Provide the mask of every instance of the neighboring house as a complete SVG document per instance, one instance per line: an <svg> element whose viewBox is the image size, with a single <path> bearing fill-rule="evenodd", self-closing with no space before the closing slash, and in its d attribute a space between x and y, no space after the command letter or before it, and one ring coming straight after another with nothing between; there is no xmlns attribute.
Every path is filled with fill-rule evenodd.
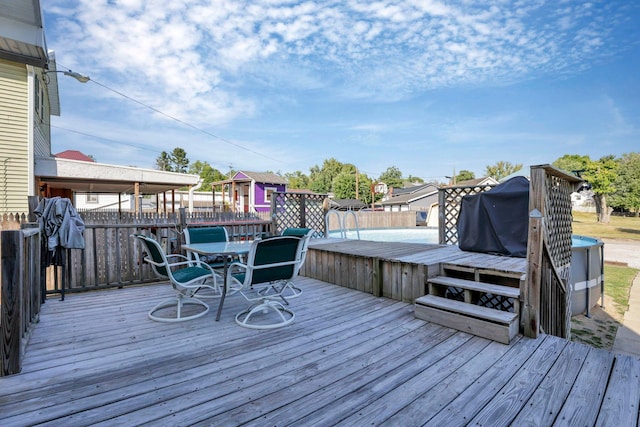
<svg viewBox="0 0 640 427"><path fill-rule="evenodd" d="M214 189L218 186L222 186L223 191L226 195L223 200L223 204L229 203L231 210L235 212L268 212L271 207L271 197L274 192L287 192L287 180L274 173L266 172L238 171L231 179L212 183Z"/></svg>
<svg viewBox="0 0 640 427"><path fill-rule="evenodd" d="M389 192L388 197L384 200L381 203L385 211L418 211L427 213L426 225L434 227L438 227L439 198L438 194L439 186L432 183L426 183L424 184L414 185L403 188L392 188ZM498 181L490 177L486 177L472 180L463 181L456 184L456 187L460 186L464 187L473 186L498 185Z"/></svg>
<svg viewBox="0 0 640 427"><path fill-rule="evenodd" d="M465 187L478 186L493 185L497 185L501 182L504 182L505 178L499 181L491 177L485 177L469 180L459 182L454 186L461 186ZM513 174L508 177L521 176L519 175Z"/></svg>
<svg viewBox="0 0 640 427"><path fill-rule="evenodd" d="M50 118L60 114L55 56L53 52L47 50L41 9L39 0L0 0L0 213L25 213L29 211L28 196L61 196L74 200L76 193L90 193L133 194L137 201L142 194L156 194L184 187L195 188L200 181L199 176L101 164L89 158L57 158L51 155Z"/></svg>
<svg viewBox="0 0 640 427"><path fill-rule="evenodd" d="M381 203L385 211L429 211L433 205L438 203L438 186L432 183L398 189L393 187L390 197L383 201Z"/></svg>

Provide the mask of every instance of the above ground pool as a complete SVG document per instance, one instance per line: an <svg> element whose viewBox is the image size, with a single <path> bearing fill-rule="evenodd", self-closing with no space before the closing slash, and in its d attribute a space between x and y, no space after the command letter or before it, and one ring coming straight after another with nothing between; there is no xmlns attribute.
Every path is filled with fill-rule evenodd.
<svg viewBox="0 0 640 427"><path fill-rule="evenodd" d="M584 313L590 314L590 309L595 306L603 295L604 285L604 246L602 241L598 239L584 236L572 235L571 283L571 309L572 315Z"/></svg>
<svg viewBox="0 0 640 427"><path fill-rule="evenodd" d="M426 227L414 227L412 228L397 228L375 229L363 229L359 230L359 238L362 240L388 242L422 243L429 244L438 244L438 229ZM336 238L358 239L358 232L355 230L347 230L344 237L339 230L329 232L329 237Z"/></svg>

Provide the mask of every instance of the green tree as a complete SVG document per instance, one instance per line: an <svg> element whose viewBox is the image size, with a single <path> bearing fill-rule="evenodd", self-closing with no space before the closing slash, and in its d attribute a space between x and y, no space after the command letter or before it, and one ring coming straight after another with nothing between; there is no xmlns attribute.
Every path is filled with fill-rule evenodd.
<svg viewBox="0 0 640 427"><path fill-rule="evenodd" d="M189 161L186 154L185 150L177 146L172 152L170 157L174 172L182 173L186 173L189 165Z"/></svg>
<svg viewBox="0 0 640 427"><path fill-rule="evenodd" d="M162 171L172 171L172 167L171 158L169 154L165 151L162 151L160 155L156 160L156 169Z"/></svg>
<svg viewBox="0 0 640 427"><path fill-rule="evenodd" d="M596 212L598 216L598 221L604 223L608 223L610 219L610 212L607 203L607 196L615 192L615 183L617 178L618 164L613 155L603 157L597 161L591 161L587 163L582 177L589 183L594 194L594 202L596 206Z"/></svg>
<svg viewBox="0 0 640 427"><path fill-rule="evenodd" d="M199 160L189 165L188 174L198 174L203 181L203 183L200 188L203 190L207 191L211 189L211 183L224 180L227 178L222 172L217 169L212 167L208 162L203 162Z"/></svg>
<svg viewBox="0 0 640 427"><path fill-rule="evenodd" d="M566 154L559 158L552 163L556 168L572 173L576 175L581 176L582 173L586 168L589 162L591 162L589 156L583 156L575 154Z"/></svg>
<svg viewBox="0 0 640 427"><path fill-rule="evenodd" d="M411 175L409 175L406 179L407 182L421 184L425 182L424 179L423 179L419 177L415 177Z"/></svg>
<svg viewBox="0 0 640 427"><path fill-rule="evenodd" d="M396 166L392 166L387 168L385 172L384 172L379 176L378 180L385 183L388 187L403 188L403 182L402 173L399 168L395 167Z"/></svg>
<svg viewBox="0 0 640 427"><path fill-rule="evenodd" d="M341 199L356 199L369 202L371 198L371 185L373 181L365 174L357 173L355 169L351 171L348 166L344 171L338 174L334 179L332 183L332 190L336 198Z"/></svg>
<svg viewBox="0 0 640 427"><path fill-rule="evenodd" d="M356 182L355 175L351 174L347 172L342 172L335 176L332 182L332 186L335 197L339 199L354 199L355 197Z"/></svg>
<svg viewBox="0 0 640 427"><path fill-rule="evenodd" d="M499 180L509 175L522 169L522 164L511 164L510 162L502 161L498 161L495 165L491 166L486 166L486 175L495 179Z"/></svg>
<svg viewBox="0 0 640 427"><path fill-rule="evenodd" d="M342 163L334 158L331 158L324 161L322 167L314 166L310 169L309 184L309 189L319 193L328 193L334 191L333 186L334 180L339 174L343 173L352 174L355 180L358 173L358 171L355 165L347 163Z"/></svg>
<svg viewBox="0 0 640 427"><path fill-rule="evenodd" d="M292 173L287 173L283 176L288 180L288 187L294 189L304 189L309 188L310 178L299 170Z"/></svg>
<svg viewBox="0 0 640 427"><path fill-rule="evenodd" d="M635 213L636 217L640 216L640 152L625 153L618 161L619 166L618 175L614 184L616 190L611 196L611 205L623 208Z"/></svg>
<svg viewBox="0 0 640 427"><path fill-rule="evenodd" d="M475 179L475 175L474 172L466 170L462 170L456 175L455 179L456 183L458 183L464 181Z"/></svg>

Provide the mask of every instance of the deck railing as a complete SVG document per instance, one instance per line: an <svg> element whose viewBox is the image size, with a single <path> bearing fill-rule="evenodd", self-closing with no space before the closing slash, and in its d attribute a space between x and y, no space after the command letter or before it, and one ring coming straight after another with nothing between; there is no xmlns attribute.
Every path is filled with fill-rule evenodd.
<svg viewBox="0 0 640 427"><path fill-rule="evenodd" d="M549 165L531 166L531 181L529 201L530 216L529 221L527 264L527 273L523 291L523 305L524 335L536 338L540 332L569 339L571 318L570 273L572 234L572 212L570 195L582 180Z"/></svg>
<svg viewBox="0 0 640 427"><path fill-rule="evenodd" d="M570 276L572 223L572 208L570 195L581 180L549 165L531 166L530 176L528 249L526 279L523 283L521 307L523 307L524 335L536 338L540 332L566 338L570 338L570 326L571 300L569 284ZM447 187L439 190L440 213L439 226L439 243L444 244L458 244L457 223L462 197L490 190L493 185L464 187Z"/></svg>
<svg viewBox="0 0 640 427"><path fill-rule="evenodd" d="M22 357L33 324L37 322L43 297L42 290L42 274L40 262L41 244L39 229L37 227L29 228L26 224L24 229L14 230L4 230L0 232L1 276L0 299L0 377L20 372L22 367Z"/></svg>
<svg viewBox="0 0 640 427"><path fill-rule="evenodd" d="M231 240L253 239L271 234L272 222L255 214L247 215L215 212L207 214L200 212L191 215L183 209L176 213L160 214L156 213L139 215L129 213L105 212L80 213L85 223L85 249L68 249L62 259L62 268L52 267L47 276L47 293L52 294L92 290L141 284L158 280L148 264L144 263L142 249L130 236L135 233L140 233L154 237L167 253L180 253L183 242L182 231L185 227L197 227L219 225L225 227Z"/></svg>

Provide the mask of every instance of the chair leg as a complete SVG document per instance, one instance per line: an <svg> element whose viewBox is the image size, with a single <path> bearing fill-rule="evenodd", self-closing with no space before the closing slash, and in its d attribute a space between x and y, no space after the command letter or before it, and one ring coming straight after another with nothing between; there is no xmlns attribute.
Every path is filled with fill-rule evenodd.
<svg viewBox="0 0 640 427"><path fill-rule="evenodd" d="M180 295L165 300L156 305L153 309L148 312L148 316L151 320L169 323L190 320L206 315L210 309L208 305L196 298L190 297L186 298ZM204 308L204 310L192 315L186 316L182 316L182 310L185 305L196 305ZM166 308L169 308L174 306L176 310L176 317L165 317L156 315L156 311Z"/></svg>
<svg viewBox="0 0 640 427"><path fill-rule="evenodd" d="M253 329L273 329L285 326L293 322L295 318L294 312L284 307L280 302L271 300L264 300L261 302L251 306L245 310L237 314L235 318L237 324L241 326ZM249 323L252 317L257 314L267 314L270 312L274 312L278 314L279 322L275 323Z"/></svg>
<svg viewBox="0 0 640 427"><path fill-rule="evenodd" d="M275 283L263 288L258 291L259 294L263 296L280 296L284 299L295 298L299 296L303 293L302 289L296 286L290 281L289 281L284 284L280 283Z"/></svg>

